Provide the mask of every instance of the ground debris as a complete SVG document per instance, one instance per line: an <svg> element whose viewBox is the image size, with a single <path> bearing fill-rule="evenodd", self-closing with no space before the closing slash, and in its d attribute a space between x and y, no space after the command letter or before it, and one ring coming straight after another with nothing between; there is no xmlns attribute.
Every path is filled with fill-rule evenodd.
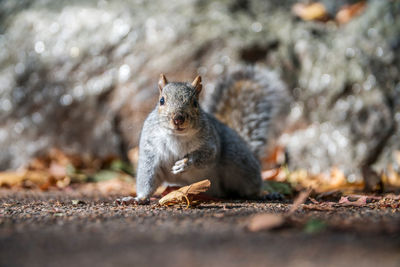
<svg viewBox="0 0 400 267"><path fill-rule="evenodd" d="M363 206L367 205L367 196L361 196L355 200L351 200L351 197L349 196L344 196L339 200L339 204L341 204L343 206Z"/></svg>
<svg viewBox="0 0 400 267"><path fill-rule="evenodd" d="M47 154L34 158L25 166L21 166L17 171L8 171L0 172L0 186L8 188L20 188L39 189L45 191L52 189L66 189L75 184L83 184L89 182L93 182L104 183L104 186L99 185L99 188L93 186L93 189L100 189L105 192L109 190L100 188L118 184L117 180L132 182L132 171L131 166L115 157L96 158L86 155L68 154L56 148L51 148ZM113 180L115 182L108 182Z"/></svg>
<svg viewBox="0 0 400 267"><path fill-rule="evenodd" d="M312 190L310 190L300 192L296 199L294 201L290 209L287 213L283 214L277 214L267 213L257 214L251 217L246 228L252 232L256 232L266 230L270 230L282 227L286 225L289 225L293 223L290 217L308 198Z"/></svg>
<svg viewBox="0 0 400 267"><path fill-rule="evenodd" d="M74 200L71 200L72 205L76 205L85 204L85 202L81 200L77 199L72 199Z"/></svg>
<svg viewBox="0 0 400 267"><path fill-rule="evenodd" d="M325 228L351 231L355 229L364 229L361 222L355 221L353 217L351 220L344 218L338 220L326 220L327 216L330 216L338 212L360 212L364 209L369 210L391 210L393 214L399 212L400 206L400 196L395 194L379 195L364 195L350 194L343 196L337 201L319 201L314 198L310 197L311 189L300 193L294 201L288 212L282 214L268 213L261 213L253 216L248 220L247 229L254 232L284 228L293 228L302 229L307 233L314 233L325 229ZM399 227L394 223L389 223L379 227L372 228L365 226L368 231L377 232L390 233L398 231ZM318 214L323 214L324 220L318 219ZM309 213L307 212L317 211L322 213ZM302 212L294 213L298 210ZM304 216L305 212L309 214Z"/></svg>
<svg viewBox="0 0 400 267"><path fill-rule="evenodd" d="M263 170L262 175L265 184L272 185L275 183L278 185L287 185L291 191L300 191L306 188L311 188L314 190L313 194L315 199L320 200L329 200L336 201L340 199L343 194L351 194L363 192L365 193L378 192L398 192L400 187L400 168L395 168L390 164L380 175L372 171L364 172L362 176L356 177L356 180L349 179L341 169L337 167L333 167L328 171L320 173L312 173L304 169L300 169L289 171L287 167L281 166L275 169ZM375 174L375 179L370 178ZM400 151L396 151L399 155L400 155ZM290 195L292 194L285 193L285 195ZM397 163L400 167L400 162Z"/></svg>
<svg viewBox="0 0 400 267"><path fill-rule="evenodd" d="M326 20L328 16L327 12L324 5L322 3L316 2L317 3L312 3L307 5L302 3L296 3L292 8L292 13L304 20L306 21L315 20Z"/></svg>
<svg viewBox="0 0 400 267"><path fill-rule="evenodd" d="M292 13L296 16L300 18L305 21L317 21L326 22L334 20L337 24L345 24L349 22L354 18L362 13L365 9L367 5L365 0L361 0L352 4L339 5L335 5L334 4L335 8L327 8L326 3L322 2L302 3L297 3L293 5L292 9Z"/></svg>
<svg viewBox="0 0 400 267"><path fill-rule="evenodd" d="M186 186L180 188L169 193L163 197L159 200L159 204L168 206L173 205L179 205L186 204L187 207L195 205L199 203L199 199L196 199L195 195L206 192L210 188L211 184L209 180L207 179L196 183Z"/></svg>

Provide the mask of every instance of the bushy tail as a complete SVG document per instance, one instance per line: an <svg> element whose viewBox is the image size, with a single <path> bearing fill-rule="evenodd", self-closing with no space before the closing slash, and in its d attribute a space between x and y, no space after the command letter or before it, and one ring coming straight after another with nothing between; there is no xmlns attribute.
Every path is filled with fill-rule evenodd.
<svg viewBox="0 0 400 267"><path fill-rule="evenodd" d="M264 156L271 139L275 139L278 134L280 134L284 126L285 118L290 108L291 98L286 87L275 72L259 66L240 66L230 71L218 82L213 91L207 94L203 106L205 110L213 114L220 120L238 132L238 133L249 145L253 153L260 159Z"/></svg>

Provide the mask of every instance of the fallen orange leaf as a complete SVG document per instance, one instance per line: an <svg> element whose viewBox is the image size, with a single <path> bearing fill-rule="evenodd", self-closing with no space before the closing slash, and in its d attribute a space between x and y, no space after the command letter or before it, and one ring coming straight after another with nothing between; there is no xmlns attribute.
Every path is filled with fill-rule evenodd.
<svg viewBox="0 0 400 267"><path fill-rule="evenodd" d="M17 172L9 171L7 172L1 172L0 175L0 186L14 186L18 185L22 182L24 178L25 172L21 171Z"/></svg>
<svg viewBox="0 0 400 267"><path fill-rule="evenodd" d="M292 11L293 13L302 19L307 21L314 20L322 20L326 18L327 16L327 12L324 5L322 3L316 2L317 3L306 4L298 3L293 6Z"/></svg>
<svg viewBox="0 0 400 267"><path fill-rule="evenodd" d="M190 185L182 187L179 189L171 192L159 200L159 204L162 205L175 205L186 204L188 208L192 203L193 205L192 196L194 195L201 194L199 193L205 192L210 188L211 184L211 182L207 179L196 183L194 183Z"/></svg>
<svg viewBox="0 0 400 267"><path fill-rule="evenodd" d="M363 12L366 6L366 1L361 1L354 4L345 6L338 11L336 15L336 21L341 24L343 24L347 23L356 16Z"/></svg>
<svg viewBox="0 0 400 267"><path fill-rule="evenodd" d="M276 168L276 169L265 170L261 172L262 179L263 181L272 180L276 180L275 178L280 174L281 170L280 168Z"/></svg>

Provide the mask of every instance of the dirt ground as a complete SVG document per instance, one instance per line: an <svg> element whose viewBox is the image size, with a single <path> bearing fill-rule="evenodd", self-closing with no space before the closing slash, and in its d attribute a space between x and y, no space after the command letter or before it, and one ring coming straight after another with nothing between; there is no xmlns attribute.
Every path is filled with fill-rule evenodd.
<svg viewBox="0 0 400 267"><path fill-rule="evenodd" d="M400 266L400 211L390 208L377 208L372 205L365 207L341 207L331 211L308 210L301 208L291 216L294 221L308 222L312 219L325 222L323 227L313 229L312 223L300 223L270 231L251 232L246 228L251 216L258 213L285 213L290 207L291 203L232 201L203 204L195 208L171 207L159 207L155 202L148 206L117 206L114 202L116 196L87 196L74 192L15 191L7 189L0 189L0 266L257 266Z"/></svg>

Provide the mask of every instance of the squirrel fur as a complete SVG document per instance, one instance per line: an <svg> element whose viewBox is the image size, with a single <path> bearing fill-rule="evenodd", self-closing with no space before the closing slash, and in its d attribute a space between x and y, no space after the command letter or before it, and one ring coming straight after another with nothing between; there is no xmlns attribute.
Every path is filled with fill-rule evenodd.
<svg viewBox="0 0 400 267"><path fill-rule="evenodd" d="M259 159L265 152L268 145L268 140L279 132L281 122L276 122L285 116L289 110L290 98L285 86L274 72L262 67L245 67L241 66L229 72L219 81L214 90L205 97L204 110L199 104L199 95L202 90L201 77L197 76L193 83L179 82L168 82L165 76L161 75L159 83L159 101L156 107L148 116L143 125L139 145L139 156L137 172L137 197L133 199L133 203L148 203L150 197L163 182L178 185L187 185L208 178L211 182L211 187L207 193L212 196L224 198L259 198L262 183L261 170Z"/></svg>

